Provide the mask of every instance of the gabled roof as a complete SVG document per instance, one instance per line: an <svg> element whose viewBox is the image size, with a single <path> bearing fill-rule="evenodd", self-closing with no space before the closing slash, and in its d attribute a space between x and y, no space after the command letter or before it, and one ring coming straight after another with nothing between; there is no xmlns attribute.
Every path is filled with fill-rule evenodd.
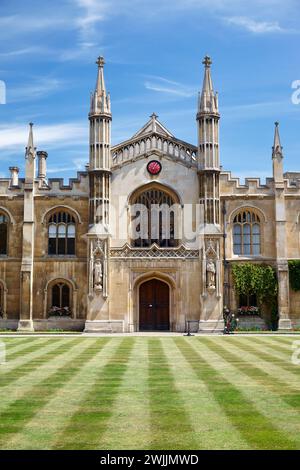
<svg viewBox="0 0 300 470"><path fill-rule="evenodd" d="M150 117L150 118L144 126L136 133L132 136L132 139L134 139L153 132L160 134L166 137L173 137L175 136L158 121L158 117L154 112Z"/></svg>

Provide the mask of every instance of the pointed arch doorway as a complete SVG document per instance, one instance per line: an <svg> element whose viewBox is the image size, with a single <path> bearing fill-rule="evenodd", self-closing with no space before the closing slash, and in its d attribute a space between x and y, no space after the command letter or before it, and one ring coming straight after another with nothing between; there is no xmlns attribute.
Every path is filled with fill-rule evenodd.
<svg viewBox="0 0 300 470"><path fill-rule="evenodd" d="M170 289L168 284L158 279L151 279L142 283L139 288L139 331L166 331L170 330Z"/></svg>

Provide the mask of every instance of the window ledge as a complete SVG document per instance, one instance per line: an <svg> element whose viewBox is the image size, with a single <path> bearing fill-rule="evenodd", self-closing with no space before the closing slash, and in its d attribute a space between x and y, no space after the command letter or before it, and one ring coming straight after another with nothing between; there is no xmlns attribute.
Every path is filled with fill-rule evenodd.
<svg viewBox="0 0 300 470"><path fill-rule="evenodd" d="M54 259L75 259L79 258L75 255L49 255L49 254L45 256L45 258Z"/></svg>

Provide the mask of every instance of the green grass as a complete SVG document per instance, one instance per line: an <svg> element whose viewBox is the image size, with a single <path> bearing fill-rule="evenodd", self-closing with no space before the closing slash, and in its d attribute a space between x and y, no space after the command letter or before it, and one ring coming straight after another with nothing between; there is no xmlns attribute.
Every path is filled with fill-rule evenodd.
<svg viewBox="0 0 300 470"><path fill-rule="evenodd" d="M7 362L0 366L0 449L300 449L300 365L293 365L291 361L293 337L220 336L186 337L61 337L1 338L6 347Z"/></svg>

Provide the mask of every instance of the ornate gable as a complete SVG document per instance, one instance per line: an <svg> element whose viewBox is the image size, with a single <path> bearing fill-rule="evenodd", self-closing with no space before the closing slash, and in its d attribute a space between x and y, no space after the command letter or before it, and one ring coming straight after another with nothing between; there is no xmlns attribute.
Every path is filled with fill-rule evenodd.
<svg viewBox="0 0 300 470"><path fill-rule="evenodd" d="M173 137L175 136L158 121L158 117L154 112L150 117L150 119L138 132L134 134L133 139L144 136L151 133L157 133L162 135L166 137Z"/></svg>
<svg viewBox="0 0 300 470"><path fill-rule="evenodd" d="M189 167L197 165L196 161L197 153L197 147L175 138L173 134L158 121L157 115L153 113L147 123L129 140L112 147L112 168L117 168L128 162L138 160L136 159L144 158L150 154L156 154L158 157L163 156L179 162Z"/></svg>

